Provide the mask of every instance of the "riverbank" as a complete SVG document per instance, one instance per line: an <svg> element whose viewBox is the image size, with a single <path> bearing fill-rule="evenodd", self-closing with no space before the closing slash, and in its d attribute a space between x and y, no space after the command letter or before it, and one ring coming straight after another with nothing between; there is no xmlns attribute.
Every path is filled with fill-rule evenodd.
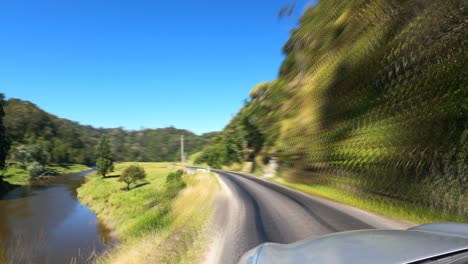
<svg viewBox="0 0 468 264"><path fill-rule="evenodd" d="M118 246L104 254L97 262L102 263L192 263L200 261L204 247L208 243L202 243L207 238L204 231L213 211L215 196L219 190L219 186L214 175L202 173L183 176L180 181L169 185L166 181L168 173L176 171L180 168L168 163L137 163L145 169L147 176L146 180L130 186L130 191L121 190L126 184L117 181L122 169L134 163L120 163L116 165L115 172L105 179L95 174L89 175L85 184L77 190L79 199L90 207L106 225L110 226L121 242Z"/></svg>
<svg viewBox="0 0 468 264"><path fill-rule="evenodd" d="M9 166L5 172L3 178L3 183L0 179L0 196L11 190L20 186L26 185L30 183L30 178L28 172L18 164L14 164ZM90 169L88 166L79 164L62 164L60 165L56 164L46 165L45 170L54 172L54 174L58 175L62 175L81 172L86 171Z"/></svg>
<svg viewBox="0 0 468 264"><path fill-rule="evenodd" d="M93 171L89 170L83 172L62 175L50 180L34 181L29 184L14 189L5 194L0 201L0 255L0 263L89 263L89 260L98 255L115 242L110 235L110 229L97 219L96 214L77 200L76 190L83 182L85 175Z"/></svg>
<svg viewBox="0 0 468 264"><path fill-rule="evenodd" d="M0 197L4 194L15 188L19 187L21 185L18 185L12 184L6 181L3 181L1 178L0 181Z"/></svg>

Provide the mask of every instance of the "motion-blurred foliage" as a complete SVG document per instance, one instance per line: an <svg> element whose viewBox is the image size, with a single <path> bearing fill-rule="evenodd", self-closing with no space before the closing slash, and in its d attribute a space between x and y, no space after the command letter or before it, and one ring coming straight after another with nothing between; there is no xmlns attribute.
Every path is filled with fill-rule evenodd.
<svg viewBox="0 0 468 264"><path fill-rule="evenodd" d="M108 135L115 161L175 161L180 160L180 136L184 134L186 141L185 150L190 154L198 151L208 144L214 133L209 133L199 136L187 130L182 130L171 127L160 129L145 129L138 131L128 131L121 128L105 129L86 126L64 119L59 118L46 112L29 102L16 99L11 99L6 102L4 109L6 114L4 119L7 135L13 145L12 150L21 145L34 146L40 145L48 154L48 163L74 163L90 165L95 165L95 147L98 143L100 137L104 134ZM14 153L10 153L10 157L14 157Z"/></svg>
<svg viewBox="0 0 468 264"><path fill-rule="evenodd" d="M294 30L283 49L286 57L280 69L278 79L270 83L261 84L253 89L245 106L198 159L214 166L235 163L241 157L245 160L255 161L255 156L278 157L282 169L291 179L310 184L332 185L360 195L383 196L413 202L468 217L468 147L467 24L467 2L460 0L405 0L321 0L317 6L306 11L302 17L298 28ZM226 153L235 148L237 154L232 157Z"/></svg>

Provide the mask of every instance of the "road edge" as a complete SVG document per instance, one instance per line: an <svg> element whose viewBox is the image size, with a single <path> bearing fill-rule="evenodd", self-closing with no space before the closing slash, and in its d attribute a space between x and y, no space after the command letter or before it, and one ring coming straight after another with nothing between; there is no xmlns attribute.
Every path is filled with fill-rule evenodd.
<svg viewBox="0 0 468 264"><path fill-rule="evenodd" d="M395 219L372 212L333 200L303 192L283 185L279 183L241 172L227 171L222 171L229 173L251 180L277 191L281 190L285 192L293 193L299 196L311 198L317 202L343 212L378 229L407 229L418 225L418 224L403 220Z"/></svg>

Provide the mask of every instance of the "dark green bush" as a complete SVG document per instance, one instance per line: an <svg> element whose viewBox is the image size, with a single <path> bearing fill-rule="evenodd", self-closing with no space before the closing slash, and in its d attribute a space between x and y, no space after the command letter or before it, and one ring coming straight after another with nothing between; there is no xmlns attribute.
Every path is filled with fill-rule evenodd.
<svg viewBox="0 0 468 264"><path fill-rule="evenodd" d="M167 183L176 182L181 181L182 179L183 174L184 174L183 170L177 170L176 172L172 172L167 175L166 180Z"/></svg>

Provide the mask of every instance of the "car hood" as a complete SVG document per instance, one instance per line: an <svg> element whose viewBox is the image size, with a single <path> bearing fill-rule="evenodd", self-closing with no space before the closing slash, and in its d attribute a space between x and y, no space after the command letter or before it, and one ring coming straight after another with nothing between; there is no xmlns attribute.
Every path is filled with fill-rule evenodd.
<svg viewBox="0 0 468 264"><path fill-rule="evenodd" d="M243 264L308 263L337 263L373 263L407 263L464 250L468 250L468 225L462 224L446 224L439 224L422 226L408 230L370 230L354 231L332 234L316 239L310 239L291 244L265 243L247 252L239 263Z"/></svg>

